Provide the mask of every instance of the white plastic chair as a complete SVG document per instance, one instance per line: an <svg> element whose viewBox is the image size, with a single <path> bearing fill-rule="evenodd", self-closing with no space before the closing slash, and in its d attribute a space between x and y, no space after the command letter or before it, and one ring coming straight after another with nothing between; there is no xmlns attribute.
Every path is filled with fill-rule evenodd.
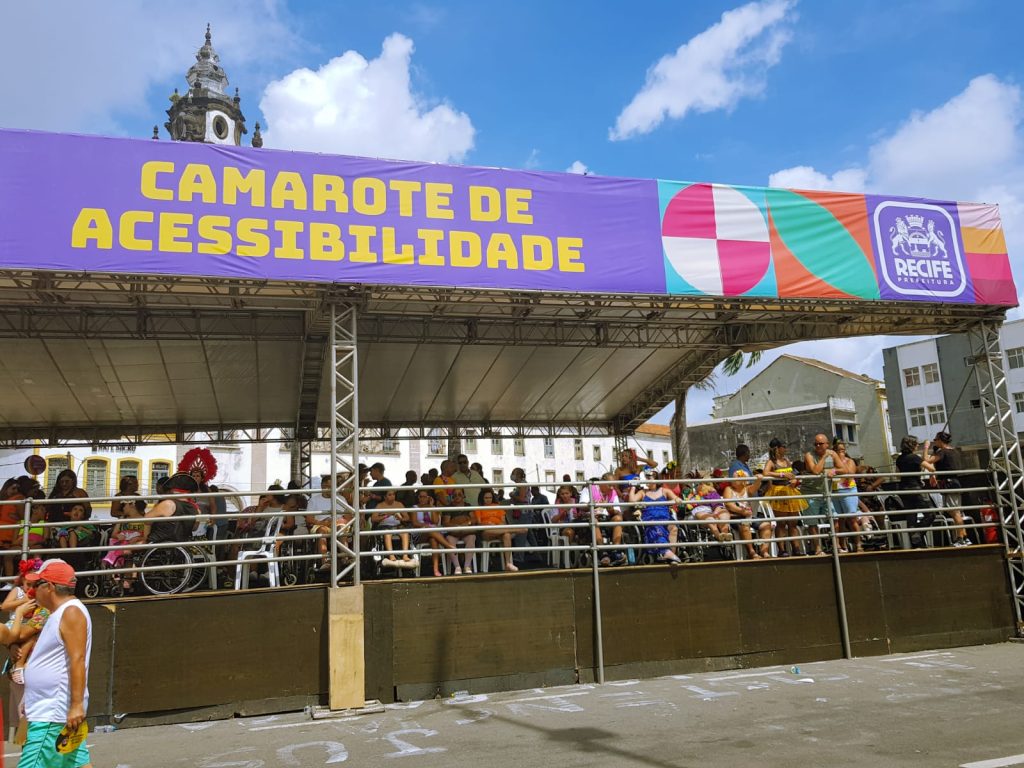
<svg viewBox="0 0 1024 768"><path fill-rule="evenodd" d="M761 501L757 503L759 511L762 512L765 518L770 520L772 534L770 540L770 555L774 558L778 556L778 546L774 535L776 524L774 511L769 502ZM760 547L760 543L756 543L754 547Z"/></svg>
<svg viewBox="0 0 1024 768"><path fill-rule="evenodd" d="M283 516L278 516L270 519L265 535L260 539L260 546L256 549L239 551L238 556L239 562L236 568L235 590L248 589L249 577L249 560L266 560L268 569L268 579L270 587L276 587L280 584L278 562L270 559L275 556L275 544L280 532L283 522Z"/></svg>
<svg viewBox="0 0 1024 768"><path fill-rule="evenodd" d="M549 550L549 564L553 567L558 568L561 562L563 567L567 569L571 568L571 551L567 550ZM551 527L545 529L548 538L549 546L569 546L570 542L569 538L561 533L560 529ZM542 511L542 519L545 524L552 524L553 509L546 509Z"/></svg>
<svg viewBox="0 0 1024 768"><path fill-rule="evenodd" d="M481 560L479 570L482 573L488 573L492 553L485 551L481 553ZM484 540L478 543L481 548L488 550L494 547L502 548L503 544L502 539L491 539L489 540ZM502 570L504 570L505 556L505 552L497 552L502 566Z"/></svg>

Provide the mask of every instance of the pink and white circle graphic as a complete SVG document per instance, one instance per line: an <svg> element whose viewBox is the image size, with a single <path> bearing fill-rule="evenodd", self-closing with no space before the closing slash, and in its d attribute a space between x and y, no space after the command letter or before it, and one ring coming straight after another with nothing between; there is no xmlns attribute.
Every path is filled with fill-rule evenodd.
<svg viewBox="0 0 1024 768"><path fill-rule="evenodd" d="M730 186L714 184L693 184L677 192L667 205L662 221L662 236L665 255L673 268L682 279L705 294L723 296L737 296L748 292L765 277L772 261L768 229L764 215L758 206L740 191Z"/></svg>

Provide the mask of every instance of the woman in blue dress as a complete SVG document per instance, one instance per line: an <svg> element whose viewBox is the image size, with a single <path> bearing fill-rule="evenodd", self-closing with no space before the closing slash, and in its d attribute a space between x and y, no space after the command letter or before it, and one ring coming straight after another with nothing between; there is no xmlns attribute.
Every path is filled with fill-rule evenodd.
<svg viewBox="0 0 1024 768"><path fill-rule="evenodd" d="M678 495L663 487L656 474L645 478L646 488L641 484L630 487L630 503L645 503L641 510L641 521L657 524L643 526L645 543L669 545L674 537L670 537L670 528L674 518L669 507L683 503ZM654 549L659 562L678 564L682 561L673 551L667 547Z"/></svg>

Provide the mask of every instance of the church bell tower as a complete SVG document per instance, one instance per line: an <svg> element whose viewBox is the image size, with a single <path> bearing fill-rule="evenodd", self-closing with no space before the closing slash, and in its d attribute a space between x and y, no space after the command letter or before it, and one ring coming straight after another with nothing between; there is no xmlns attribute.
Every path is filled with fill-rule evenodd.
<svg viewBox="0 0 1024 768"><path fill-rule="evenodd" d="M165 127L173 140L200 142L236 146L241 146L243 135L247 133L244 116L240 108L240 96L236 87L233 97L227 95L228 78L213 47L209 23L205 35L205 44L196 52L196 61L186 73L188 89L185 95L181 95L176 88L170 98L171 106L167 111L168 118ZM262 147L262 140L259 123L256 123L251 144L255 147Z"/></svg>

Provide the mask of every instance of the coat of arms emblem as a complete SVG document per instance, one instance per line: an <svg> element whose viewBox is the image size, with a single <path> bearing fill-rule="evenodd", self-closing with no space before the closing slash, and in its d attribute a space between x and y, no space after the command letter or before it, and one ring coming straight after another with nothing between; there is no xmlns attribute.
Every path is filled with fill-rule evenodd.
<svg viewBox="0 0 1024 768"><path fill-rule="evenodd" d="M937 231L934 219L915 214L897 217L889 230L891 250L893 255L915 258L948 258L948 253L943 232Z"/></svg>

